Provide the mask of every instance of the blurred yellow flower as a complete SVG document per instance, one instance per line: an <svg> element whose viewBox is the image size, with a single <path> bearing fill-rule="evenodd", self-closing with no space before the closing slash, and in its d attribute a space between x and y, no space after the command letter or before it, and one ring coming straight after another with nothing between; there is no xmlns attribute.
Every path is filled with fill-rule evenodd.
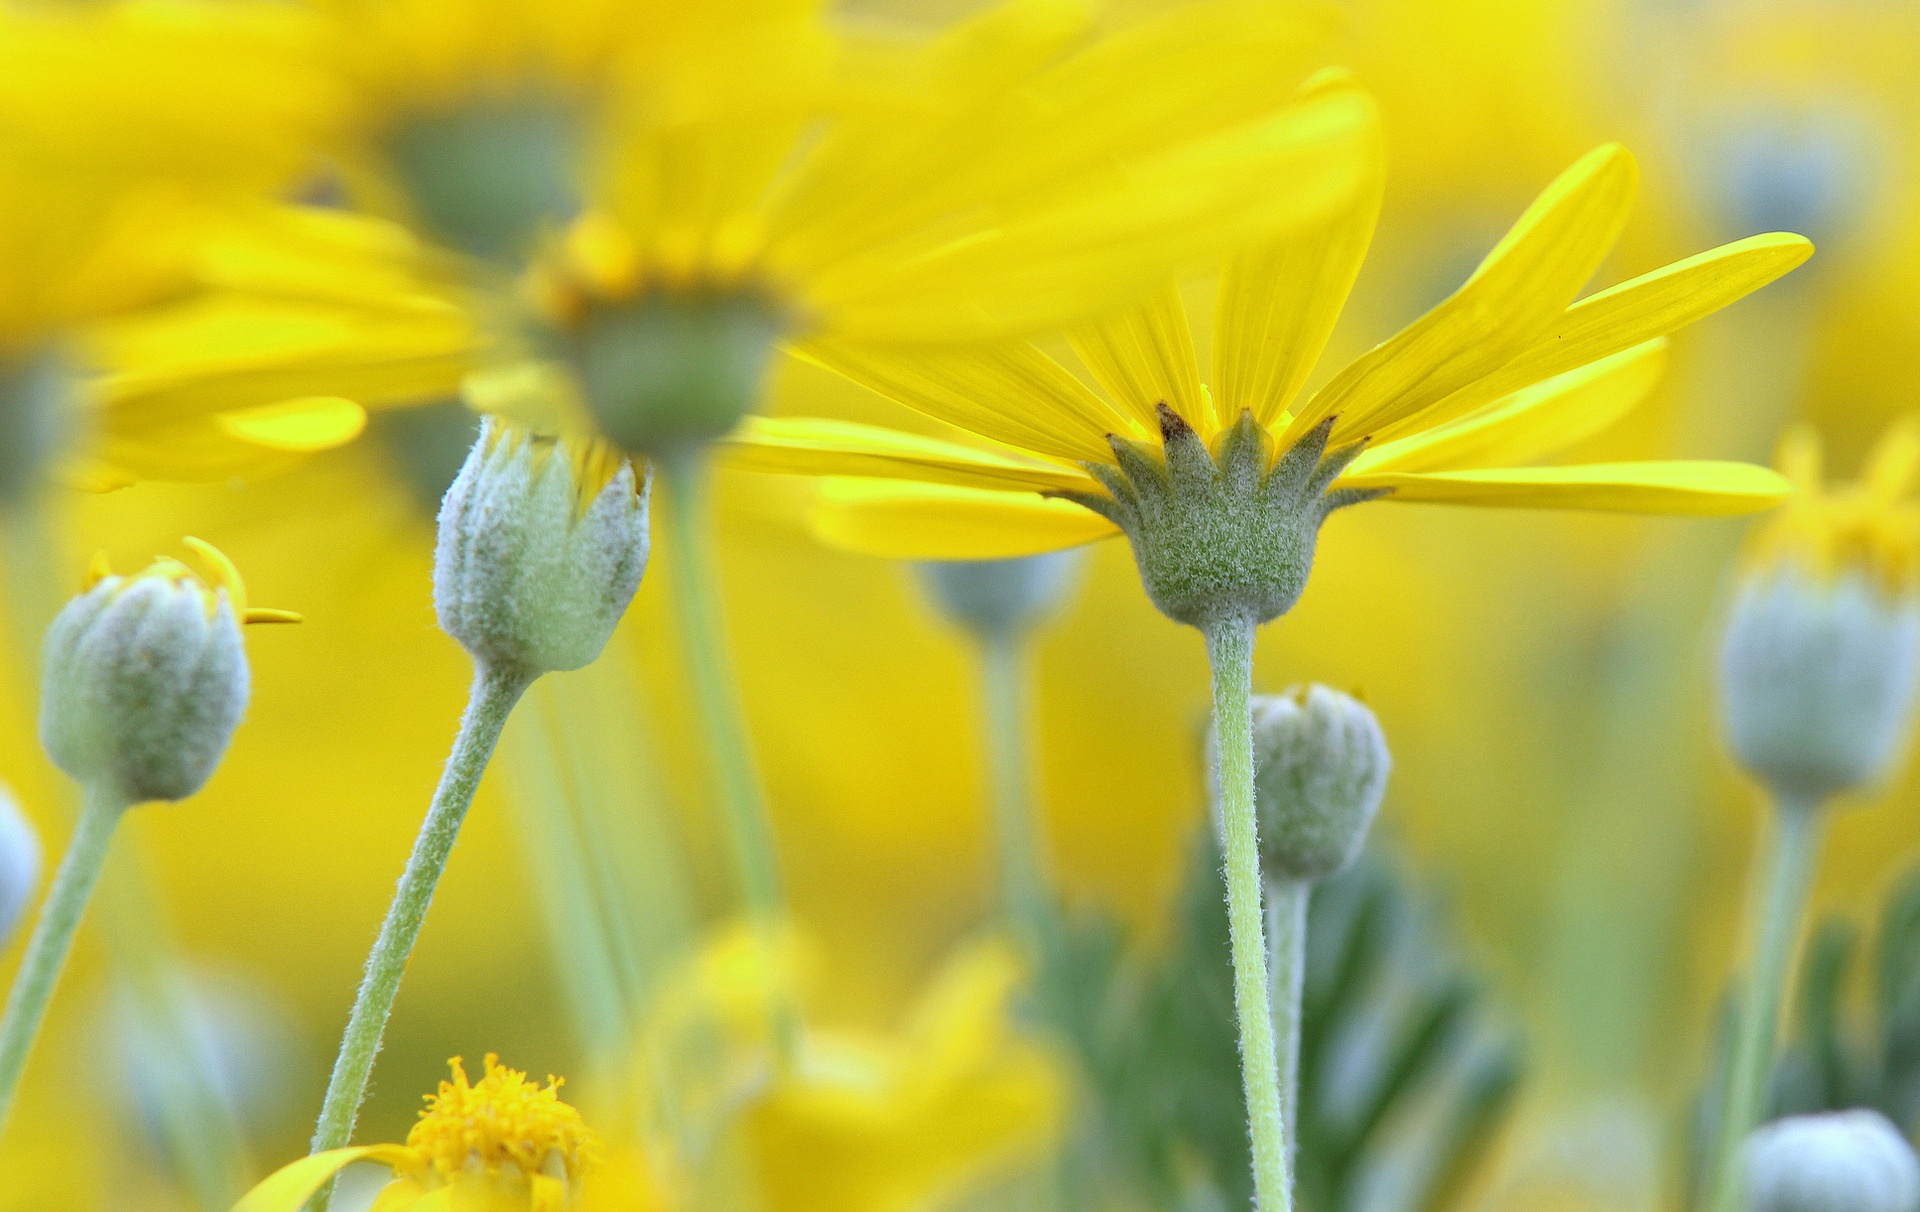
<svg viewBox="0 0 1920 1212"><path fill-rule="evenodd" d="M709 1158L735 1156L712 1143L737 1139L746 1150L752 1185L770 1212L897 1212L933 1206L1022 1161L1038 1158L1060 1127L1065 1081L1056 1059L1016 1031L1008 1012L1024 971L1012 948L997 940L970 945L953 956L923 992L899 1032L883 1036L807 1026L788 1066L776 1061L767 1006L774 991L805 983L807 965L796 939L737 927L719 935L664 992L642 1036L640 1079L643 1130L672 1139L682 1186L696 1192L715 1179L701 1171Z"/></svg>
<svg viewBox="0 0 1920 1212"><path fill-rule="evenodd" d="M1755 537L1750 553L1751 563L1760 568L1788 564L1829 582L1847 574L1865 577L1892 595L1912 591L1920 577L1920 501L1914 497L1916 478L1920 478L1920 422L1909 417L1889 428L1872 451L1857 483L1829 487L1823 483L1821 443L1817 431L1806 425L1796 427L1782 438L1776 466L1794 484L1795 494Z"/></svg>
<svg viewBox="0 0 1920 1212"><path fill-rule="evenodd" d="M1378 184L1328 226L1235 260L1220 285L1212 390L1203 384L1180 298L1169 285L1147 306L1078 334L1073 347L1113 404L1035 347L912 356L846 341L809 342L805 356L922 412L993 441L993 450L838 421L760 419L730 441L730 462L758 470L877 478L834 482L819 518L822 535L849 548L896 557L987 558L1047 551L1119 532L1105 517L1058 498L1107 499L1102 472L1181 421L1211 442L1249 413L1272 441L1269 459L1324 423L1334 443L1372 442L1333 483L1331 491L1387 491L1395 500L1679 513L1739 513L1767 507L1786 495L1786 482L1767 470L1738 463L1658 462L1556 467L1522 466L1604 428L1642 398L1660 374L1665 335L1783 275L1811 254L1809 242L1791 234L1759 235L1711 250L1573 302L1618 237L1635 189L1635 163L1623 148L1606 145L1577 162L1540 196L1461 288L1415 323L1348 366L1302 404L1293 405L1335 323L1369 243L1379 199Z"/></svg>
<svg viewBox="0 0 1920 1212"><path fill-rule="evenodd" d="M598 1163L599 1144L575 1109L559 1099L560 1082L551 1078L544 1087L528 1080L525 1073L504 1067L489 1053L481 1081L471 1084L459 1057L449 1061L453 1078L440 1084L402 1145L369 1145L332 1150L293 1162L262 1182L238 1203L233 1212L299 1212L307 1200L343 1168L364 1160L391 1167L394 1177L373 1204L374 1212L402 1212L445 1208L489 1212L558 1212L572 1202L585 1174Z"/></svg>

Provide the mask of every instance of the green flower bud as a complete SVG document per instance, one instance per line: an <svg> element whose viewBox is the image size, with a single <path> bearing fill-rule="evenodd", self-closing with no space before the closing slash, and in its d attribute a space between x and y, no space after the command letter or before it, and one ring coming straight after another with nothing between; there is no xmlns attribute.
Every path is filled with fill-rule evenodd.
<svg viewBox="0 0 1920 1212"><path fill-rule="evenodd" d="M985 635L1025 631L1059 606L1075 584L1084 553L1071 550L1024 557L986 560L929 561L916 565L928 593L945 616L964 628Z"/></svg>
<svg viewBox="0 0 1920 1212"><path fill-rule="evenodd" d="M178 561L161 556L140 574L120 578L97 559L84 592L63 608L50 627L45 640L41 740L56 764L79 783L107 787L129 803L187 798L202 787L222 758L248 702L250 680L241 623L297 621L298 615L247 607L244 585L230 561L210 544L189 537L183 542L200 556L213 575L206 580Z"/></svg>
<svg viewBox="0 0 1920 1212"><path fill-rule="evenodd" d="M1893 1124L1876 1111L1862 1109L1791 1117L1761 1127L1750 1136L1744 1148L1748 1205L1752 1212L1913 1212L1920 1207L1920 1160Z"/></svg>
<svg viewBox="0 0 1920 1212"><path fill-rule="evenodd" d="M583 667L600 655L640 583L648 555L648 481L644 471L598 442L546 438L489 418L445 498L440 514L434 579L436 608L441 627L486 668L518 671L528 676Z"/></svg>
<svg viewBox="0 0 1920 1212"><path fill-rule="evenodd" d="M511 266L521 262L543 229L570 222L578 208L578 115L569 107L550 99L523 95L476 103L441 112L417 114L396 126L385 145L390 163L422 227L449 247Z"/></svg>
<svg viewBox="0 0 1920 1212"><path fill-rule="evenodd" d="M1279 695L1252 698L1255 809L1262 872L1269 879L1317 883L1343 870L1358 857L1381 803L1392 762L1385 738L1374 714L1356 698L1317 684L1296 686ZM1209 768L1217 771L1218 736L1210 731L1208 742Z"/></svg>
<svg viewBox="0 0 1920 1212"><path fill-rule="evenodd" d="M4 946L18 928L36 892L41 874L42 852L37 833L5 786L0 786L0 946Z"/></svg>
<svg viewBox="0 0 1920 1212"><path fill-rule="evenodd" d="M1218 437L1213 451L1171 407L1159 406L1163 448L1157 450L1116 436L1110 439L1118 468L1087 462L1086 469L1101 480L1109 495L1061 493L1110 519L1127 534L1150 600L1168 617L1204 630L1232 620L1265 623L1289 611L1303 591L1313 562L1320 526L1332 511L1385 494L1379 490L1326 490L1364 446L1358 442L1329 452L1332 418L1317 426L1274 461L1269 433L1248 413Z"/></svg>
<svg viewBox="0 0 1920 1212"><path fill-rule="evenodd" d="M1847 571L1830 581L1789 563L1749 576L1739 591L1722 644L1720 668L1726 730L1735 755L1755 777L1781 794L1817 802L1835 794L1869 787L1887 779L1906 748L1920 682L1920 600L1907 593L1889 593L1863 573Z"/></svg>

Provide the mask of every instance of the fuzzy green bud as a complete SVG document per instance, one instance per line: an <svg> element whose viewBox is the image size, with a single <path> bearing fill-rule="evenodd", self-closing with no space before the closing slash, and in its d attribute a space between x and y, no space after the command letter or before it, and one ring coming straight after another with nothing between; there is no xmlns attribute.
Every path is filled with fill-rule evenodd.
<svg viewBox="0 0 1920 1212"><path fill-rule="evenodd" d="M1722 643L1720 669L1726 731L1735 755L1755 777L1778 792L1813 802L1885 781L1902 755L1913 723L1916 689L1920 689L1920 599L1908 592L1890 592L1864 572L1849 570L1829 579L1788 561L1749 576L1740 588Z"/></svg>
<svg viewBox="0 0 1920 1212"><path fill-rule="evenodd" d="M1767 1124L1750 1135L1745 1146L1746 1187L1750 1212L1916 1212L1920 1207L1920 1160L1893 1124L1877 1111L1863 1109L1797 1116Z"/></svg>
<svg viewBox="0 0 1920 1212"><path fill-rule="evenodd" d="M1149 599L1168 617L1206 631L1228 622L1266 623L1290 610L1305 588L1323 520L1336 509L1381 495L1381 491L1328 489L1363 447L1359 442L1329 452L1332 418L1313 429L1274 461L1271 437L1249 412L1218 436L1213 450L1182 417L1164 404L1158 406L1163 441L1160 450L1116 436L1110 439L1116 466L1086 463L1108 494L1060 493L1106 517L1127 534Z"/></svg>
<svg viewBox="0 0 1920 1212"><path fill-rule="evenodd" d="M1084 554L1071 550L1009 559L930 561L916 565L925 589L943 614L956 624L981 635L1014 634L1031 628L1060 606L1074 586Z"/></svg>
<svg viewBox="0 0 1920 1212"><path fill-rule="evenodd" d="M642 469L598 442L545 438L489 418L445 498L440 513L434 577L435 602L440 626L485 667L530 676L584 667L601 653L638 587L648 558L648 481Z"/></svg>
<svg viewBox="0 0 1920 1212"><path fill-rule="evenodd" d="M1318 883L1336 874L1357 859L1382 801L1392 762L1382 729L1373 713L1355 697L1316 684L1292 687L1280 695L1254 696L1251 703L1255 809L1262 873L1269 879ZM1208 742L1209 768L1217 770L1218 736L1210 731Z"/></svg>
<svg viewBox="0 0 1920 1212"><path fill-rule="evenodd" d="M42 851L38 836L16 801L4 786L0 786L0 947L4 946L18 928L37 890L41 873Z"/></svg>
<svg viewBox="0 0 1920 1212"><path fill-rule="evenodd" d="M86 590L58 613L45 638L40 738L55 764L81 784L109 788L127 803L184 799L203 787L224 754L249 700L250 674L240 624L298 621L286 612L248 609L243 585L231 563L209 544L190 538L184 542L204 559L212 575L206 580L179 562L162 556L134 577L115 576L97 560Z"/></svg>

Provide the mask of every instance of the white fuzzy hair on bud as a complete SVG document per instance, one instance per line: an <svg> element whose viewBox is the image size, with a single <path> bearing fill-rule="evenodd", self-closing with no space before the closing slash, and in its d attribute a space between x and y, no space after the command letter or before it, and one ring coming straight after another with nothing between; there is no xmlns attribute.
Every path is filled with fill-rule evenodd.
<svg viewBox="0 0 1920 1212"><path fill-rule="evenodd" d="M579 452L566 440L540 438L489 419L445 498L440 513L434 577L435 603L441 627L485 667L531 675L582 668L601 653L639 585L648 557L648 482L631 461L621 459L602 485L582 480L604 468L600 452Z"/></svg>
<svg viewBox="0 0 1920 1212"><path fill-rule="evenodd" d="M1339 873L1358 857L1383 798L1392 763L1385 736L1374 714L1359 699L1318 684L1294 687L1279 695L1253 696L1251 707L1257 832L1262 872L1269 879L1316 883ZM1209 767L1217 766L1217 738L1209 733Z"/></svg>
<svg viewBox="0 0 1920 1212"><path fill-rule="evenodd" d="M1748 1137L1744 1152L1750 1212L1916 1212L1920 1207L1920 1160L1893 1124L1877 1111L1862 1109L1791 1117L1762 1126Z"/></svg>
<svg viewBox="0 0 1920 1212"><path fill-rule="evenodd" d="M1920 602L1908 593L1889 594L1860 572L1845 572L1831 582L1790 564L1752 576L1741 587L1724 637L1720 661L1725 723L1734 753L1754 776L1779 793L1817 802L1835 794L1872 787L1889 777L1905 750L1920 682Z"/></svg>
<svg viewBox="0 0 1920 1212"><path fill-rule="evenodd" d="M50 627L45 640L41 740L57 766L83 785L105 783L130 803L183 799L199 791L218 765L247 706L251 677L235 606L225 590L210 591L194 580L142 574L127 578L109 575L65 606Z"/></svg>

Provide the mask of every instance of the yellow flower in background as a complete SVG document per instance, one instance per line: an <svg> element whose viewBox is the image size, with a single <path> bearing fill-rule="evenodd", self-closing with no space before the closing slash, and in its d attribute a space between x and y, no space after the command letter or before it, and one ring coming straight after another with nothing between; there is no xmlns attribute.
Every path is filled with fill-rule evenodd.
<svg viewBox="0 0 1920 1212"><path fill-rule="evenodd" d="M790 1063L776 1061L767 1007L773 991L806 985L808 966L798 940L735 927L716 936L665 989L641 1036L641 1120L646 1133L676 1142L670 1149L692 1207L717 1179L707 1168L734 1155L715 1144L733 1138L745 1149L751 1185L770 1212L898 1212L940 1205L982 1181L1041 1155L1060 1128L1065 1079L1054 1058L1015 1031L1008 1006L1024 976L1014 950L997 940L973 944L952 955L917 1000L898 1032L878 1035L806 1026Z"/></svg>
<svg viewBox="0 0 1920 1212"><path fill-rule="evenodd" d="M835 482L820 516L821 533L850 548L897 557L989 558L1057 549L1119 532L1105 517L1055 497L1105 498L1108 489L1096 470L1148 449L1167 426L1184 423L1211 444L1249 413L1270 441L1268 459L1325 425L1332 445L1368 442L1328 491L1389 492L1394 500L1678 513L1739 513L1767 507L1787 494L1784 481L1764 469L1734 463L1662 462L1552 467L1523 466L1602 429L1641 399L1658 377L1665 335L1779 277L1810 255L1810 243L1792 234L1761 235L1725 245L1573 301L1612 247L1630 206L1637 174L1627 151L1608 145L1580 160L1543 193L1458 291L1412 325L1355 361L1302 403L1295 400L1330 333L1366 251L1380 194L1376 187L1328 227L1235 260L1221 284L1211 390L1203 384L1180 299L1169 286L1148 306L1078 334L1073 348L1109 397L1104 399L1039 349L1027 345L988 353L900 353L847 342L812 342L802 354L911 407L993 441L992 450L854 425L798 419L760 420L730 443L730 462L757 470L874 477L872 483Z"/></svg>
<svg viewBox="0 0 1920 1212"><path fill-rule="evenodd" d="M1889 428L1869 455L1858 482L1831 486L1824 483L1821 442L1817 431L1808 426L1797 426L1782 438L1776 466L1794 485L1795 493L1755 536L1748 558L1756 571L1787 566L1829 582L1848 575L1861 577L1892 596L1911 590L1920 578L1920 501L1913 492L1920 475L1920 422L1909 417Z"/></svg>
<svg viewBox="0 0 1920 1212"><path fill-rule="evenodd" d="M525 1073L504 1067L489 1053L481 1080L470 1082L459 1057L449 1061L453 1080L441 1082L404 1143L350 1147L306 1157L285 1167L258 1185L235 1206L234 1212L298 1212L315 1192L346 1167L362 1160L388 1166L395 1176L374 1201L373 1212L444 1209L454 1212L557 1212L574 1204L585 1176L598 1164L599 1145L576 1109L559 1099L560 1081L550 1078L545 1086L529 1081Z"/></svg>

